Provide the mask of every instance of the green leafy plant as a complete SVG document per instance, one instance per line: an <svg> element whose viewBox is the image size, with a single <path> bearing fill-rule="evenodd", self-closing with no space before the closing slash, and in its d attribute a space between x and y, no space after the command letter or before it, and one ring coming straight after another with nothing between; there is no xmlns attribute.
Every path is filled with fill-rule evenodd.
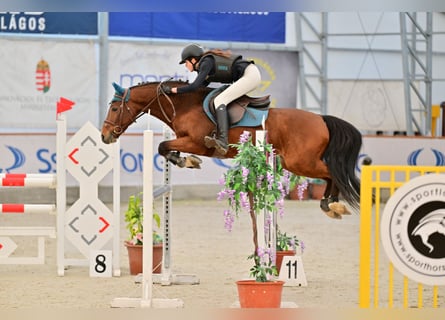
<svg viewBox="0 0 445 320"><path fill-rule="evenodd" d="M304 243L298 239L295 235L289 235L285 232L283 232L278 228L277 227L276 240L276 250L279 251L286 251L291 250L296 251L297 246L298 248L299 246L302 252L304 249Z"/></svg>
<svg viewBox="0 0 445 320"><path fill-rule="evenodd" d="M125 217L126 227L129 233L128 241L134 245L143 245L143 217L142 196L142 192L136 195L130 195L128 203L128 207L125 213ZM162 238L156 230L153 230L153 244L162 243ZM161 223L159 213L153 212L153 218L155 225L159 230Z"/></svg>
<svg viewBox="0 0 445 320"><path fill-rule="evenodd" d="M264 249L259 247L258 243L257 220L257 216L262 210L266 210L270 215L274 212L279 212L281 217L284 212L284 198L288 191L288 185L289 181L283 181L283 170L278 157L270 157L274 151L271 145L267 143L260 143L259 148L252 143L252 138L249 132L245 131L240 137L239 143L231 146L236 148L238 152L234 159L234 166L227 171L220 182L224 186L222 191L218 193L218 201L227 198L229 206L224 212L225 226L228 231L232 230L232 226L235 219L241 211L245 211L250 214L252 224L254 247L254 252L248 258L254 260L254 265L250 270L251 276L261 283L267 281L272 277L278 274L275 264L275 252L271 252L268 248ZM265 229L271 226L265 225ZM270 224L272 219L268 219Z"/></svg>

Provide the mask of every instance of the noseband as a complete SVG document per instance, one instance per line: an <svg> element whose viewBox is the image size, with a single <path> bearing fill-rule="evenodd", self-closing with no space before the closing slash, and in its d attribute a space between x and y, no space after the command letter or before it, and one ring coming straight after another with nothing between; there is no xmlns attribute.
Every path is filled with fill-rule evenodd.
<svg viewBox="0 0 445 320"><path fill-rule="evenodd" d="M167 122L171 123L176 116L176 111L173 103L169 96L165 93L162 89L161 83L159 83L156 89L156 97L153 97L147 104L138 114L134 113L132 109L128 106L127 102L130 98L130 88L125 89L124 93L122 96L115 93L113 100L120 101L118 123L115 123L107 119L103 122L113 127L112 135L117 138L133 123L147 112L150 107L156 99L158 101L158 105L161 111ZM165 96L167 100L172 108L172 119L167 115L161 103L160 98L161 95ZM130 121L123 125L123 116L124 112L128 112L130 115Z"/></svg>

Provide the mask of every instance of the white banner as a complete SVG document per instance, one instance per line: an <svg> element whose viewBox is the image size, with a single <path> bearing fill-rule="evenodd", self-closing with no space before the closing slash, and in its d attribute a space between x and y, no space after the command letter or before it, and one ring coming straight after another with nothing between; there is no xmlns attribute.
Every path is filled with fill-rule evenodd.
<svg viewBox="0 0 445 320"><path fill-rule="evenodd" d="M328 114L337 116L351 123L362 131L406 131L406 117L404 93L404 86L402 80L398 81L376 81L372 80L366 81L335 80L329 81L328 98ZM413 95L412 101L415 106L417 101ZM416 116L418 123L421 123L417 114ZM418 110L422 108L417 104Z"/></svg>
<svg viewBox="0 0 445 320"><path fill-rule="evenodd" d="M356 172L360 173L363 157L368 156L372 158L372 164L381 165L418 165L441 166L445 165L445 148L443 139L396 137L364 137L363 144ZM55 135L49 134L0 134L0 173L56 173L56 154ZM141 133L124 134L121 138L120 152L121 174L121 186L142 186L142 180L143 142ZM231 160L225 160L202 157L202 169L182 169L172 165L172 184L179 185L217 184L220 177L232 164ZM154 155L153 163L154 167L154 181L155 185L161 185L163 180L163 166L165 159L157 153L159 143L165 138L160 134L155 134L155 139L153 147ZM101 185L112 185L111 174L102 181Z"/></svg>
<svg viewBox="0 0 445 320"><path fill-rule="evenodd" d="M35 133L31 134L0 134L0 169L0 173L56 173L56 139L54 134L44 134ZM142 180L143 143L142 134L135 134L125 134L120 138L121 142L120 154L121 172L121 186L142 186ZM193 169L185 169L172 166L171 170L172 174L171 179L173 184L185 184L189 185L198 184L217 184L218 180L231 164L231 160L212 159L205 157L200 157L203 161L201 170ZM163 140L162 134L155 134L153 149L154 182L157 186L163 184L163 168L165 159L157 153L159 143ZM102 180L101 185L112 185L112 176L110 173ZM77 185L76 181L69 174L68 179L68 185ZM68 140L72 137L69 135Z"/></svg>
<svg viewBox="0 0 445 320"><path fill-rule="evenodd" d="M98 89L97 78L97 67L94 44L90 42L71 42L46 40L42 41L23 41L0 39L0 61L2 61L2 84L0 88L0 128L5 129L16 129L20 128L50 130L55 130L56 105L61 96L75 102L74 111L70 116L70 128L80 128L87 120L97 124Z"/></svg>

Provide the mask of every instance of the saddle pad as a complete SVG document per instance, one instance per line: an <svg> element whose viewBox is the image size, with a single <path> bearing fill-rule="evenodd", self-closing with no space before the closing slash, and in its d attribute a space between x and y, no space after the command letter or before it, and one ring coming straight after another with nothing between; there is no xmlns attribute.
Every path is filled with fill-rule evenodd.
<svg viewBox="0 0 445 320"><path fill-rule="evenodd" d="M242 118L238 121L234 123L231 122L230 127L239 127L241 126L252 127L261 126L262 122L266 120L268 116L268 109L261 109L251 108L247 106L246 110ZM215 89L210 92L205 98L203 104L203 109L208 118L216 125L216 120L210 110L210 103L212 100L212 98L228 87L227 85ZM230 114L230 105L228 108L229 118L234 118Z"/></svg>

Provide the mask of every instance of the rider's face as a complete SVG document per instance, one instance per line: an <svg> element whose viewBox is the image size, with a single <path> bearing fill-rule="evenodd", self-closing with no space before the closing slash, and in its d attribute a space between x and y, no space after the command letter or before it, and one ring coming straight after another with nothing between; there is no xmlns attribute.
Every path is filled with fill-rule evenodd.
<svg viewBox="0 0 445 320"><path fill-rule="evenodd" d="M193 64L195 61L195 59L193 58L190 60L186 60L185 63L186 68L191 72L193 72L194 71Z"/></svg>

